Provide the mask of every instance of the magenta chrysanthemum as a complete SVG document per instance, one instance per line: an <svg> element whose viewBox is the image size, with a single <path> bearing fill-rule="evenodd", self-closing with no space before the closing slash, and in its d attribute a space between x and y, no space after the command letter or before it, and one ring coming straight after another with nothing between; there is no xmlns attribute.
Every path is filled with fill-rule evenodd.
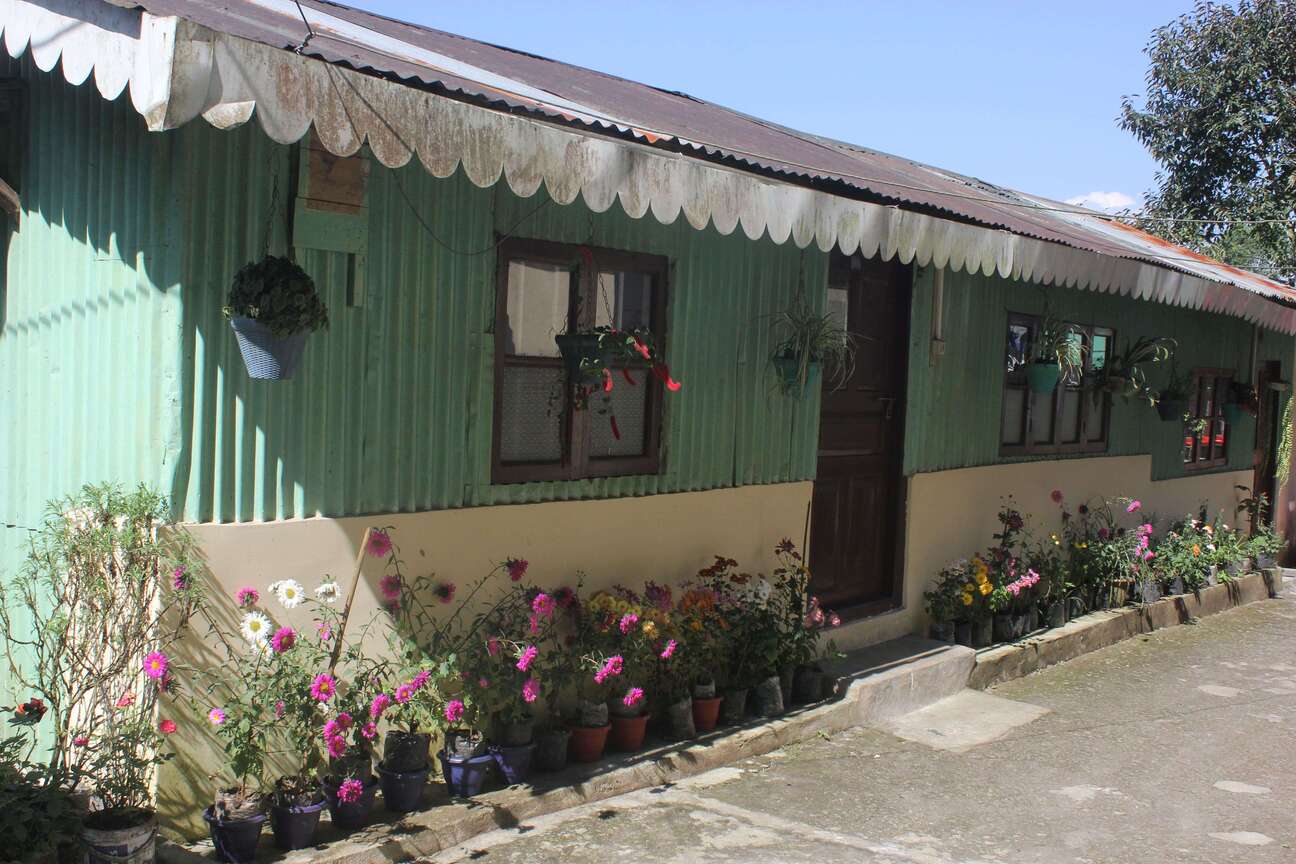
<svg viewBox="0 0 1296 864"><path fill-rule="evenodd" d="M522 695L525 702L532 703L538 698L540 690L539 682L534 678L528 678L524 683L522 689Z"/></svg>
<svg viewBox="0 0 1296 864"><path fill-rule="evenodd" d="M292 628L284 626L278 629L271 639L271 647L275 653L284 653L294 646L296 638L296 633Z"/></svg>
<svg viewBox="0 0 1296 864"><path fill-rule="evenodd" d="M404 704L409 702L412 696L415 691L413 686L407 683L401 685L396 688L394 696L396 702L400 704Z"/></svg>
<svg viewBox="0 0 1296 864"><path fill-rule="evenodd" d="M532 610L535 615L546 618L551 618L555 611L557 604L555 598L545 593L541 592L534 597L532 601Z"/></svg>
<svg viewBox="0 0 1296 864"><path fill-rule="evenodd" d="M260 594L256 589L249 587L243 587L238 590L236 594L236 601L239 606L245 608L249 608L255 606L260 601Z"/></svg>
<svg viewBox="0 0 1296 864"><path fill-rule="evenodd" d="M392 701L390 696L385 693L379 693L372 700L369 711L371 719L375 721L380 719L387 707L389 707Z"/></svg>
<svg viewBox="0 0 1296 864"><path fill-rule="evenodd" d="M632 707L638 704L644 697L644 691L638 687L632 687L627 692L622 701L626 707Z"/></svg>
<svg viewBox="0 0 1296 864"><path fill-rule="evenodd" d="M527 671L532 663L538 655L538 649L534 646L527 646L521 654L516 664L516 668L520 671Z"/></svg>
<svg viewBox="0 0 1296 864"><path fill-rule="evenodd" d="M346 742L344 738L339 736L330 736L325 738L327 751L330 758L339 759L345 755L347 748Z"/></svg>
<svg viewBox="0 0 1296 864"><path fill-rule="evenodd" d="M520 581L526 574L529 564L527 560L510 558L506 560L505 565L506 570L510 579L515 582Z"/></svg>
<svg viewBox="0 0 1296 864"><path fill-rule="evenodd" d="M311 697L322 702L327 702L332 698L336 691L336 681L332 676L326 673L320 673L313 681L310 690Z"/></svg>
<svg viewBox="0 0 1296 864"><path fill-rule="evenodd" d="M176 590L186 590L189 586L189 580L186 567L181 565L174 568L173 573L173 588Z"/></svg>
<svg viewBox="0 0 1296 864"><path fill-rule="evenodd" d="M374 722L367 722L360 728L360 735L367 740L373 740L377 735L377 728Z"/></svg>
<svg viewBox="0 0 1296 864"><path fill-rule="evenodd" d="M168 658L161 652L154 651L145 656L143 664L143 669L147 677L154 680L160 680L166 675L168 667Z"/></svg>
<svg viewBox="0 0 1296 864"><path fill-rule="evenodd" d="M209 722L214 726L219 726L224 724L226 720L225 712L220 707L213 707L208 713Z"/></svg>
<svg viewBox="0 0 1296 864"><path fill-rule="evenodd" d="M410 683L412 687L416 690L422 689L432 677L432 673L427 670L420 670L413 678Z"/></svg>
<svg viewBox="0 0 1296 864"><path fill-rule="evenodd" d="M597 684L603 684L609 677L613 677L618 675L622 672L624 661L620 655L615 655L607 659L599 671L595 674L594 679Z"/></svg>
<svg viewBox="0 0 1296 864"><path fill-rule="evenodd" d="M637 625L639 618L635 613L626 613L620 620L619 627L622 634L627 634Z"/></svg>
<svg viewBox="0 0 1296 864"><path fill-rule="evenodd" d="M678 644L675 639L670 639L660 654L661 659L670 659L676 651Z"/></svg>
<svg viewBox="0 0 1296 864"><path fill-rule="evenodd" d="M369 535L369 539L366 548L367 554L373 557L387 557L392 550L393 546L392 542L388 534L382 530L372 530Z"/></svg>
<svg viewBox="0 0 1296 864"><path fill-rule="evenodd" d="M399 601L402 591L402 578L397 574L387 574L382 577L379 584L380 592L387 601L392 602Z"/></svg>
<svg viewBox="0 0 1296 864"><path fill-rule="evenodd" d="M338 800L345 803L352 803L358 801L361 797L363 793L363 785L360 780L352 778L343 782L339 787L337 793Z"/></svg>
<svg viewBox="0 0 1296 864"><path fill-rule="evenodd" d="M448 702L445 708L444 714L448 722L455 723L461 720L465 712L465 704L460 700L455 699Z"/></svg>

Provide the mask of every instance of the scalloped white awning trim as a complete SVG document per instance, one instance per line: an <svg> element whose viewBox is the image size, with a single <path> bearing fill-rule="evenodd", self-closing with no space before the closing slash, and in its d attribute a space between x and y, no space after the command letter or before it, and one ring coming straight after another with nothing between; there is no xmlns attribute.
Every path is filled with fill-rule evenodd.
<svg viewBox="0 0 1296 864"><path fill-rule="evenodd" d="M1078 213L1057 214L1083 234L1095 233L1136 255L1174 262L1165 266L1085 250L903 209L849 199L677 154L466 103L168 17L113 6L98 0L58 0L58 12L26 0L0 0L0 27L7 52L16 59L29 50L37 67L48 72L60 64L67 81L80 86L92 75L102 97L114 100L129 85L132 104L153 131L172 129L201 116L220 129L257 119L267 136L280 143L297 142L313 124L323 145L336 155L352 155L366 142L382 165L399 168L416 155L430 174L445 178L461 167L473 184L487 188L503 178L517 195L531 197L542 185L557 203L568 204L580 196L591 210L603 213L617 200L629 215L673 223L681 214L697 230L712 225L724 235L740 227L749 238L851 252L1033 282L1114 293L1235 316L1286 333L1296 333L1296 310L1268 300L1283 289L1257 276L1187 253L1132 229Z"/></svg>

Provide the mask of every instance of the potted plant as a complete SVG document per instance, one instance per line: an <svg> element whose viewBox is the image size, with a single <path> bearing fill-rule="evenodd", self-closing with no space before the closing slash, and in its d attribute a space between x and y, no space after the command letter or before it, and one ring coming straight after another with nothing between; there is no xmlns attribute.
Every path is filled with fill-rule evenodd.
<svg viewBox="0 0 1296 864"><path fill-rule="evenodd" d="M775 343L770 362L780 389L786 396L799 397L817 387L826 364L829 372L828 386L835 391L853 375L855 356L855 339L838 317L828 312L813 311L803 296L799 295L790 306L775 315L772 325Z"/></svg>
<svg viewBox="0 0 1296 864"><path fill-rule="evenodd" d="M573 406L579 410L587 408L591 397L597 394L603 399L605 412L610 410L611 396L619 374L629 375L628 369L645 368L660 381L668 392L678 392L682 385L673 379L650 330L646 328L622 329L608 325L599 325L589 329L575 331L554 336L564 363L566 385L569 389ZM555 393L550 402L559 401L560 393Z"/></svg>
<svg viewBox="0 0 1296 864"><path fill-rule="evenodd" d="M468 798L479 794L484 786L490 770L496 763L494 756L488 752L485 737L480 728L486 719L467 691L457 695L449 694L443 710L445 745L438 755L445 784L450 796Z"/></svg>
<svg viewBox="0 0 1296 864"><path fill-rule="evenodd" d="M322 670L312 679L311 694L324 708L326 712L320 731L328 757L328 764L321 785L332 822L339 830L352 831L365 827L375 803L379 781L373 770L375 734L362 720L377 694L367 693L334 673Z"/></svg>
<svg viewBox="0 0 1296 864"><path fill-rule="evenodd" d="M714 592L705 586L691 584L684 586L677 607L678 630L684 635L687 652L684 665L690 673L690 691L695 732L708 734L716 728L724 697L718 694L716 678L712 670L717 664L717 659L728 657L728 631L724 628Z"/></svg>
<svg viewBox="0 0 1296 864"><path fill-rule="evenodd" d="M653 611L643 604L638 594L626 588L617 586L615 593L597 592L586 605L586 614L593 619L591 639L600 650L592 659L596 660L600 654L608 659L594 673L595 684L603 687L610 718L609 744L615 751L632 752L642 748L649 718L647 694L643 686L649 682L656 659L653 641L660 627Z"/></svg>
<svg viewBox="0 0 1296 864"><path fill-rule="evenodd" d="M9 724L23 730L0 740L0 834L11 847L8 853L15 861L33 864L52 864L59 860L71 860L80 831L81 816L69 790L57 783L51 783L42 765L33 764L30 759L37 745L36 728L48 710L41 699L34 697L19 705L0 708L8 717Z"/></svg>
<svg viewBox="0 0 1296 864"><path fill-rule="evenodd" d="M327 308L319 296L314 281L300 266L286 258L268 256L259 261L246 264L236 273L223 311L233 330L250 377L263 380L284 380L292 378L301 356L306 336L312 331L329 326Z"/></svg>
<svg viewBox="0 0 1296 864"><path fill-rule="evenodd" d="M1187 389L1188 383L1186 379L1177 374L1177 369L1172 361L1167 385L1157 394L1156 409L1161 420L1167 422L1184 421L1188 414L1189 400Z"/></svg>
<svg viewBox="0 0 1296 864"><path fill-rule="evenodd" d="M774 548L778 564L772 573L772 591L765 602L778 612L781 621L780 648L781 658L780 665L793 669L791 687L784 693L787 704L804 704L819 701L823 692L824 670L820 664L822 658L819 645L824 627L841 625L839 616L822 608L817 598L809 594L809 572L802 555L791 540L785 538ZM830 643L828 653L836 654L835 647Z"/></svg>
<svg viewBox="0 0 1296 864"><path fill-rule="evenodd" d="M240 864L254 860L267 815L264 808L262 784L266 751L268 718L263 715L263 705L243 697L219 706L214 706L205 713L204 719L213 726L226 754L226 764L234 784L219 788L212 804L202 814L209 827L218 860Z"/></svg>
<svg viewBox="0 0 1296 864"><path fill-rule="evenodd" d="M1033 392L1040 394L1052 393L1061 378L1078 381L1083 371L1083 355L1087 349L1081 332L1073 325L1061 321L1046 307L1035 333L1032 345L1032 358L1025 371L1028 385Z"/></svg>
<svg viewBox="0 0 1296 864"><path fill-rule="evenodd" d="M431 732L439 711L445 710L436 690L431 657L428 667L395 663L385 669L384 688L370 700L367 717L371 723L386 722L387 730L383 736L383 756L376 768L385 808L391 812L401 814L416 811L421 807L427 780L431 769Z"/></svg>
<svg viewBox="0 0 1296 864"><path fill-rule="evenodd" d="M1177 341L1169 337L1140 337L1139 339L1109 354L1105 360L1103 367L1086 376L1083 383L1097 403L1106 392L1121 396L1124 400L1137 399L1146 402L1151 406L1156 406L1159 394L1148 386L1145 365L1171 360L1177 347Z"/></svg>

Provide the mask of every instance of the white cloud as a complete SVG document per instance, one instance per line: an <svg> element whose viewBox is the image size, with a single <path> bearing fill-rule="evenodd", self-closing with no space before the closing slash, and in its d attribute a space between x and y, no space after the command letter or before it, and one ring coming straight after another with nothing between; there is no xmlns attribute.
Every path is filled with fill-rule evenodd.
<svg viewBox="0 0 1296 864"><path fill-rule="evenodd" d="M1109 212L1114 212L1129 207L1135 203L1132 197L1123 193L1114 191L1094 191L1083 195L1075 196L1065 200L1067 204L1085 207L1092 209Z"/></svg>

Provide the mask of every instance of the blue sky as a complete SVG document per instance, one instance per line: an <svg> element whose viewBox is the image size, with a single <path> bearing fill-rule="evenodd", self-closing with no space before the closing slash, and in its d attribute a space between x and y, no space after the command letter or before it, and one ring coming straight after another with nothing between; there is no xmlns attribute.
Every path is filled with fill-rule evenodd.
<svg viewBox="0 0 1296 864"><path fill-rule="evenodd" d="M1191 0L1089 0L1085 3L909 0L838 2L584 2L415 2L411 0L348 0L372 11L687 93L784 124L922 161L1036 194L1064 200L1091 193L1114 193L1137 200L1153 184L1155 165L1139 145L1116 125L1121 95L1142 93L1147 65L1143 49L1152 30L1191 9Z"/></svg>

